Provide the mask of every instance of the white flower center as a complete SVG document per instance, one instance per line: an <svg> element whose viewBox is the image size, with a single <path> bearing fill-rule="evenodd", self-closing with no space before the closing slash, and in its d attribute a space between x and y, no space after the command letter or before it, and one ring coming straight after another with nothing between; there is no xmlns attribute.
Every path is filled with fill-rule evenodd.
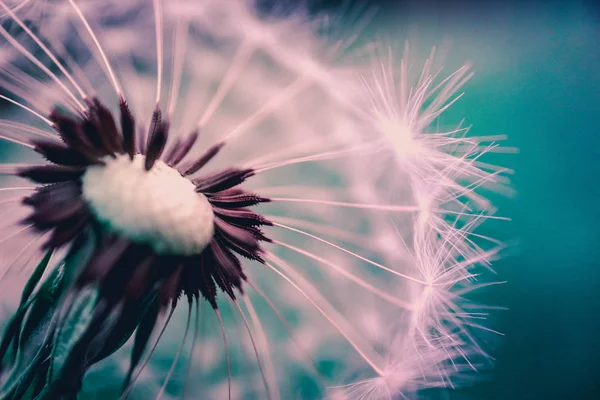
<svg viewBox="0 0 600 400"><path fill-rule="evenodd" d="M145 155L135 155L133 161L126 155L119 155L115 158L105 157L105 166L90 166L83 176L83 195L98 220L110 229L136 243L149 245L159 254L189 255L198 254L210 243L214 232L214 216L211 205L203 194L195 192L195 185L178 172L158 159L150 171L145 171L144 166Z"/></svg>

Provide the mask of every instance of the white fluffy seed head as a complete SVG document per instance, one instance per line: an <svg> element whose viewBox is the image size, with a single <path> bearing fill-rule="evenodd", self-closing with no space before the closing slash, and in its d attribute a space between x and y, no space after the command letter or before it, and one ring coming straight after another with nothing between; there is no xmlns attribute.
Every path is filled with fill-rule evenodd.
<svg viewBox="0 0 600 400"><path fill-rule="evenodd" d="M145 156L136 154L131 161L128 155L119 155L115 158L109 157L104 158L105 165L89 167L83 177L83 195L97 219L112 231L126 237L136 243L149 245L159 254L187 255L198 254L209 244L214 232L214 216L211 205L203 194L195 192L195 186L178 172L158 159L149 172L144 169Z"/></svg>

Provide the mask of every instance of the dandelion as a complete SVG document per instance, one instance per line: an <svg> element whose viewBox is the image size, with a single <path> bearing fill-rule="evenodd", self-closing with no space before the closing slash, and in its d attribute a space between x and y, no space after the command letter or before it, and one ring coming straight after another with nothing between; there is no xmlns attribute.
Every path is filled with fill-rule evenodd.
<svg viewBox="0 0 600 400"><path fill-rule="evenodd" d="M484 353L468 328L480 327L469 319L479 317L462 296L475 289L473 267L489 263L499 249L485 250L473 241L474 229L489 216L490 206L474 189L499 175L484 173L474 153L484 151L478 142L445 134L424 134L466 75L460 71L434 89L427 65L414 93L402 74L399 103L388 93L389 85L367 86L371 107L348 98L360 82L350 82L310 18L294 15L281 19L259 16L242 1L90 1L0 2L5 58L0 69L1 99L11 106L0 123L0 138L10 146L0 170L5 177L0 188L1 286L21 295L2 295L10 311L0 343L0 398L74 398L87 391L95 396L109 385L113 396L230 398L252 396L271 398L342 396L374 399L407 396L422 388L454 386L457 374L476 367L470 356ZM412 197L383 196L377 161L383 151L391 151L394 177L387 176L386 188L406 187ZM308 373L319 388L308 395L294 378ZM93 386L94 373L107 374L104 365L120 378L117 385L104 381ZM170 360L166 369L151 360L164 354ZM326 360L336 361L332 372L322 366ZM423 106L436 90L442 90L429 106ZM338 55L346 43L333 45ZM471 184L458 185L467 176Z"/></svg>

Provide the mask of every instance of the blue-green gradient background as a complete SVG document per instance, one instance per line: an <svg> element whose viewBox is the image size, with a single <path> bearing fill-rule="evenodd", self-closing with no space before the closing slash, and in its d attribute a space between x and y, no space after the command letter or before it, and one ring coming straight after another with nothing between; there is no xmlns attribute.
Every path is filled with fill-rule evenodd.
<svg viewBox="0 0 600 400"><path fill-rule="evenodd" d="M494 351L496 368L473 386L445 395L432 392L432 398L472 399L600 399L600 257L599 212L600 136L600 13L594 4L574 1L554 2L530 1L479 2L461 1L367 1L369 6L379 6L379 11L365 34L402 41L415 34L420 51L449 39L453 42L447 60L450 65L471 61L476 74L465 88L465 96L451 110L452 117L465 117L474 134L505 133L510 137L506 145L519 147L520 153L494 156L494 161L517 171L514 177L515 198L496 198L501 214L512 218L513 222L493 225L485 233L492 236L518 240L511 255L494 265L501 279L508 284L488 290L479 298L487 303L506 306L510 309L494 315L493 326L506 334Z"/></svg>

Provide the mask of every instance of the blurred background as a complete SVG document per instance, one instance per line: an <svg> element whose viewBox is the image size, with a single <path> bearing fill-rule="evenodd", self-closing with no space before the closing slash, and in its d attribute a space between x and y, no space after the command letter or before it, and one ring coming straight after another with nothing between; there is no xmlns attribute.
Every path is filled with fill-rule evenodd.
<svg viewBox="0 0 600 400"><path fill-rule="evenodd" d="M448 111L452 117L465 118L473 134L508 134L507 146L518 147L519 154L495 154L495 162L515 170L514 181L515 197L495 197L500 214L512 218L512 222L490 226L484 234L518 241L510 256L494 264L499 279L509 283L484 292L481 298L484 303L505 306L509 310L495 314L494 328L505 334L493 352L497 365L490 374L482 376L473 387L444 394L431 393L433 398L468 399L600 399L600 262L599 208L600 184L600 11L594 2L568 1L438 1L366 0L355 2L330 0L314 2L315 9L344 10L354 7L376 8L377 12L363 33L367 38L400 41L413 38L419 54L427 53L433 45L450 44L445 63L452 68L470 60L476 75L464 88L465 96ZM347 19L347 29L351 29L357 18Z"/></svg>

